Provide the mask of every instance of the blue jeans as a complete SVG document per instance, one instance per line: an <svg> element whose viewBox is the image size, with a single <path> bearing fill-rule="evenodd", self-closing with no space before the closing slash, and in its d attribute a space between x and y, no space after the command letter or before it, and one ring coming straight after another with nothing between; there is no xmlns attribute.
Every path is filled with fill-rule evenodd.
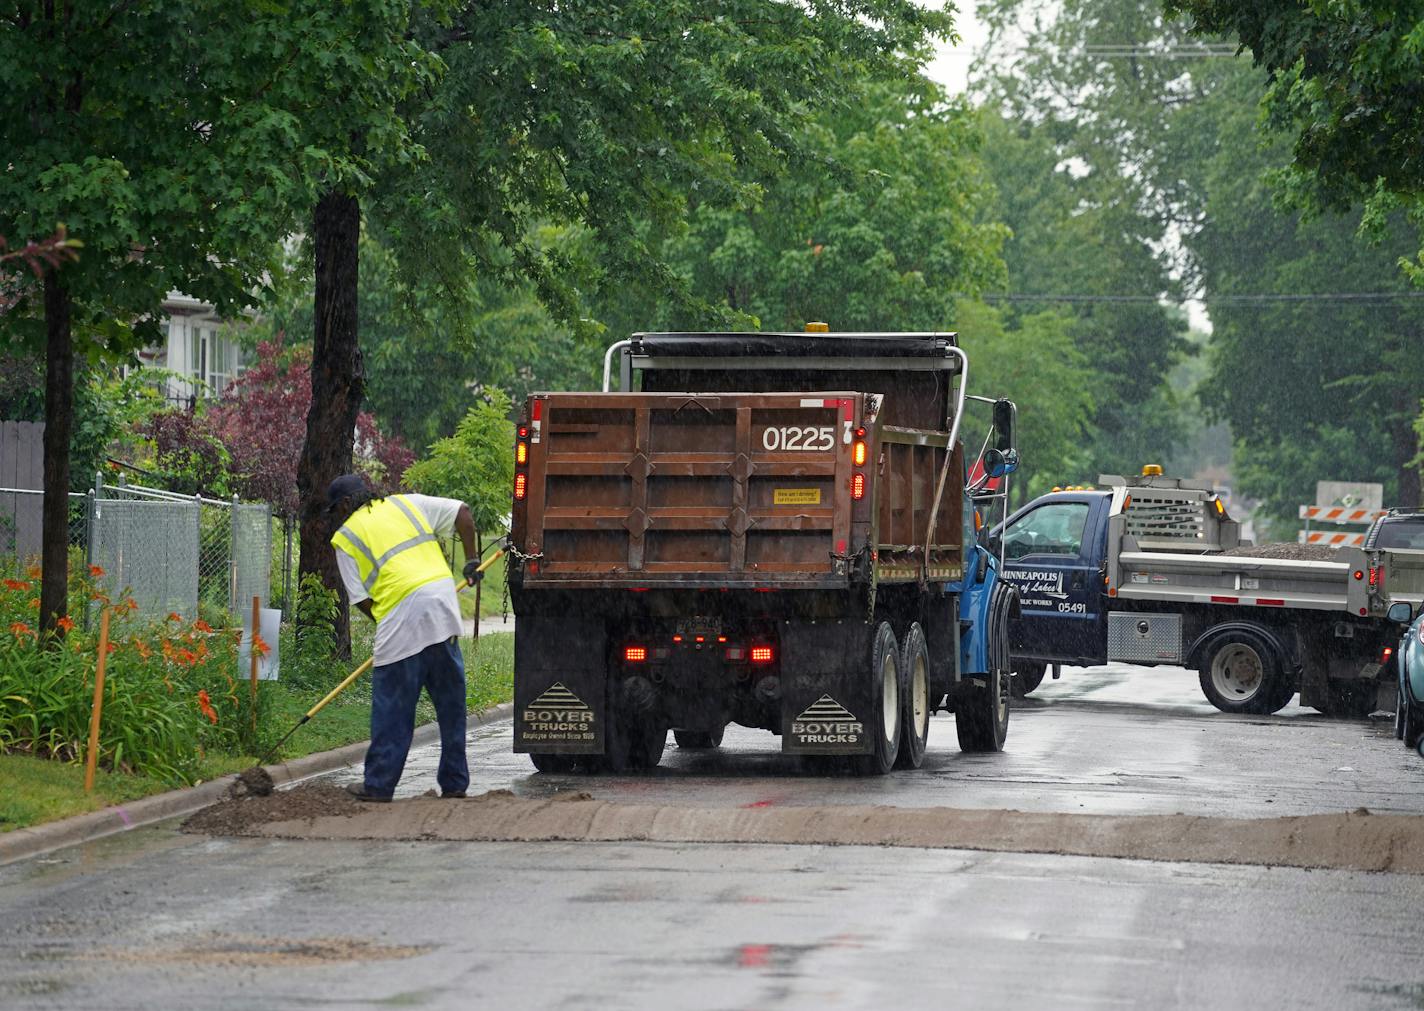
<svg viewBox="0 0 1424 1011"><path fill-rule="evenodd" d="M466 751L466 686L464 664L460 650L452 640L434 643L416 654L399 661L374 668L372 687L371 742L365 758L365 789L368 794L390 798L402 774L412 740L417 701L423 686L434 704L440 729L441 755L436 779L443 793L466 791L469 781Z"/></svg>

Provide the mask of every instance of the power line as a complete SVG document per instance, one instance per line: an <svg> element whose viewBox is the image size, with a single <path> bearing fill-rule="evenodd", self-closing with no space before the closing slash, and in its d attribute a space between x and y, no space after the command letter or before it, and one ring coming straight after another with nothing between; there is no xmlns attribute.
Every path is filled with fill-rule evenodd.
<svg viewBox="0 0 1424 1011"><path fill-rule="evenodd" d="M1156 304L1195 301L1218 305L1332 302L1382 303L1402 299L1414 299L1424 297L1424 291L1397 291L1391 292L1292 293L1268 293L1205 295L1178 300L1156 295L1034 293L979 293L955 292L951 296L961 298L977 298L984 301L1133 304Z"/></svg>
<svg viewBox="0 0 1424 1011"><path fill-rule="evenodd" d="M1151 47L1130 44L1116 45L1088 45L1081 48L1080 52L1086 55L1114 58L1161 59L1231 58L1239 55L1240 51L1234 44L1173 45L1162 47Z"/></svg>

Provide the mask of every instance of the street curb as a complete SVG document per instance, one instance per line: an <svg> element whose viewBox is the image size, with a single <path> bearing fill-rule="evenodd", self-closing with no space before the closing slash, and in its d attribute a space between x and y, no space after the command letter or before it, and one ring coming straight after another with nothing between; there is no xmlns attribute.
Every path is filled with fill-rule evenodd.
<svg viewBox="0 0 1424 1011"><path fill-rule="evenodd" d="M17 830L0 835L0 866L58 849L98 839L192 813L226 798L238 774L230 774L194 787L178 789L54 822ZM369 741L362 741L324 752L312 754L286 763L266 767L276 785L281 786L328 773L363 760ZM469 714L469 724L474 727L510 718L514 708L512 701ZM439 741L439 728L435 722L415 728L411 747L427 745Z"/></svg>

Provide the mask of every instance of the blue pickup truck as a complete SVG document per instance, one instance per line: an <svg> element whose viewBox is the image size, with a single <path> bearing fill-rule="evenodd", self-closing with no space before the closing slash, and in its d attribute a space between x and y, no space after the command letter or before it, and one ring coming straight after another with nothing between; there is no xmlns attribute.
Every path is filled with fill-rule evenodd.
<svg viewBox="0 0 1424 1011"><path fill-rule="evenodd" d="M1281 710L1299 690L1302 704L1336 715L1361 715L1392 706L1394 689L1381 660L1398 633L1370 596L1373 577L1362 550L1343 548L1331 558L1279 556L1308 553L1256 548L1241 539L1240 528L1214 491L1160 475L1160 468L1150 467L1139 477L1103 476L1099 488L1059 491L1039 497L1010 515L991 535L991 546L1002 557L1004 577L1018 587L1022 616L1010 626L1016 690L1023 695L1037 688L1049 667L1057 677L1060 665L1089 667L1118 662L1149 666L1174 665L1196 669L1205 698L1222 711L1260 714Z"/></svg>

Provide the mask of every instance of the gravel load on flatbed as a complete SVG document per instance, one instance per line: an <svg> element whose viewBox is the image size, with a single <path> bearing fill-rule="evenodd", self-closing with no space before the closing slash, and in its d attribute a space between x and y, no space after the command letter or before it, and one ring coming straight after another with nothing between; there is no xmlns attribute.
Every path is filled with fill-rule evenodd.
<svg viewBox="0 0 1424 1011"><path fill-rule="evenodd" d="M1240 556L1276 559L1320 561L1334 561L1339 559L1338 550L1326 545L1290 543L1273 543L1226 550L1223 554L1230 556Z"/></svg>

